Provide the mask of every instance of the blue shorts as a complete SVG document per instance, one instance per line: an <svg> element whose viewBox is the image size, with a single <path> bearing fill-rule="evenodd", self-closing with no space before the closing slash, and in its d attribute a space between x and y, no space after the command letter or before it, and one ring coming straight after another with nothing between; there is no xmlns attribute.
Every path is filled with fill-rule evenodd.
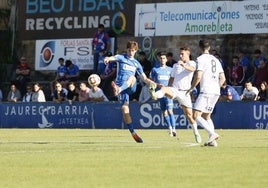
<svg viewBox="0 0 268 188"><path fill-rule="evenodd" d="M163 111L173 109L173 99L167 98L168 97L164 97L159 99L160 105L161 110Z"/></svg>
<svg viewBox="0 0 268 188"><path fill-rule="evenodd" d="M136 91L137 83L138 82L135 82L132 87L128 88L125 90L121 91L121 92L118 97L118 99L120 103L120 104L129 103L129 96L135 92Z"/></svg>

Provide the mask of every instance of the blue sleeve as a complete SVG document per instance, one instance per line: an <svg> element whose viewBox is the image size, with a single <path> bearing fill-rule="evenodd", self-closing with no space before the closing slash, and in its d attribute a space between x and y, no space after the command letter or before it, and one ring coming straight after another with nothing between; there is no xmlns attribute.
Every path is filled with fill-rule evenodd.
<svg viewBox="0 0 268 188"><path fill-rule="evenodd" d="M137 69L137 73L140 75L144 73L143 69L140 63L137 61L137 66L138 64Z"/></svg>

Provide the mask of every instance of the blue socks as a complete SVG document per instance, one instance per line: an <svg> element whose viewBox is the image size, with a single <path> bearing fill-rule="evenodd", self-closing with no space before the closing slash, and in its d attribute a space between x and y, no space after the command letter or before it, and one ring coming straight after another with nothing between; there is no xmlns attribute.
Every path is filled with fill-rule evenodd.
<svg viewBox="0 0 268 188"><path fill-rule="evenodd" d="M131 134L134 133L134 129L132 124L130 123L131 124L127 124L129 130Z"/></svg>
<svg viewBox="0 0 268 188"><path fill-rule="evenodd" d="M169 115L165 115L167 116L164 116L164 121L167 125L169 128L171 126L170 119Z"/></svg>
<svg viewBox="0 0 268 188"><path fill-rule="evenodd" d="M176 125L175 118L174 114L169 114L170 122L171 125L173 130L177 129L176 128Z"/></svg>

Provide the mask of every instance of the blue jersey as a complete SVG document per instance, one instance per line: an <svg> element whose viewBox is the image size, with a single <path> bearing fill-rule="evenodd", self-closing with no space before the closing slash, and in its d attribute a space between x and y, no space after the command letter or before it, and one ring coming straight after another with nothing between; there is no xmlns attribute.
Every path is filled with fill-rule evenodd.
<svg viewBox="0 0 268 188"><path fill-rule="evenodd" d="M64 66L59 66L57 69L58 81L61 81L59 82L64 81L66 80L66 77L65 77L67 73L67 67L63 65Z"/></svg>
<svg viewBox="0 0 268 188"><path fill-rule="evenodd" d="M228 85L224 88L226 89L222 89L221 87L221 95L228 96L232 95L230 96L232 96L232 100L234 101L238 101L241 100L239 95L238 93L232 86Z"/></svg>
<svg viewBox="0 0 268 188"><path fill-rule="evenodd" d="M99 33L101 32L96 32L93 37L93 45L95 52L95 53L99 53L99 51L104 50L108 49L107 48L107 43L110 43L111 41L109 36L107 32L103 31L105 32Z"/></svg>
<svg viewBox="0 0 268 188"><path fill-rule="evenodd" d="M169 79L171 76L172 68L168 66L164 66L160 67L154 67L150 73L150 78L151 78L157 83L166 86L168 86ZM160 107L162 111L169 110L173 108L173 100L166 97L164 97L159 99L158 99L160 103ZM158 88L157 90L159 90Z"/></svg>
<svg viewBox="0 0 268 188"><path fill-rule="evenodd" d="M156 83L161 84L165 86L168 86L168 82L170 77L171 77L172 68L168 66L165 66L161 67L154 67L150 73L150 78L152 78Z"/></svg>
<svg viewBox="0 0 268 188"><path fill-rule="evenodd" d="M103 56L99 56L98 60L98 64L97 73L99 74L103 74L106 66L104 63L104 56L102 55Z"/></svg>
<svg viewBox="0 0 268 188"><path fill-rule="evenodd" d="M57 71L58 75L62 76L66 75L67 71L67 70L66 66L62 65L64 66L59 66L57 69Z"/></svg>
<svg viewBox="0 0 268 188"><path fill-rule="evenodd" d="M67 68L68 72L68 74L72 76L76 75L79 71L79 67L77 65L73 64L71 68Z"/></svg>
<svg viewBox="0 0 268 188"><path fill-rule="evenodd" d="M259 62L262 61L264 61L267 65L268 62L265 57L261 56L262 57L257 58L256 57L253 61L254 66L257 68L259 67Z"/></svg>
<svg viewBox="0 0 268 188"><path fill-rule="evenodd" d="M139 76L140 75L144 73L141 64L134 58L130 58L125 54L123 55L116 55L114 56L115 60L117 63L117 71L116 82L115 80L116 85L120 86L125 82L127 81L130 76L135 76L136 72Z"/></svg>
<svg viewBox="0 0 268 188"><path fill-rule="evenodd" d="M246 67L250 66L250 62L248 58L245 56L244 55L240 61L239 60L239 65L243 66L241 67Z"/></svg>

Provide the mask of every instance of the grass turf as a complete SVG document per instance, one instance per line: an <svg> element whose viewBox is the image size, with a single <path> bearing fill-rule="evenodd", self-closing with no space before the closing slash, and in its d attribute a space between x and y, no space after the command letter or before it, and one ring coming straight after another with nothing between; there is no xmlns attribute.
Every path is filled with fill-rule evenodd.
<svg viewBox="0 0 268 188"><path fill-rule="evenodd" d="M46 188L51 187L64 188L69 187L73 188L94 187L102 188L113 187L119 188L134 187L142 188L155 187L159 188L176 187L189 188L196 187L200 188L219 187L245 188L250 187L266 187L268 182L268 132L264 130L216 130L221 136L218 142L218 148L206 147L196 144L191 130L178 130L178 138L172 138L168 136L167 130L138 130L137 132L145 142L141 144L135 143L127 130L92 130L70 129L1 129L0 134L0 187L7 188L35 188L39 187ZM204 141L208 136L203 130L199 130Z"/></svg>

